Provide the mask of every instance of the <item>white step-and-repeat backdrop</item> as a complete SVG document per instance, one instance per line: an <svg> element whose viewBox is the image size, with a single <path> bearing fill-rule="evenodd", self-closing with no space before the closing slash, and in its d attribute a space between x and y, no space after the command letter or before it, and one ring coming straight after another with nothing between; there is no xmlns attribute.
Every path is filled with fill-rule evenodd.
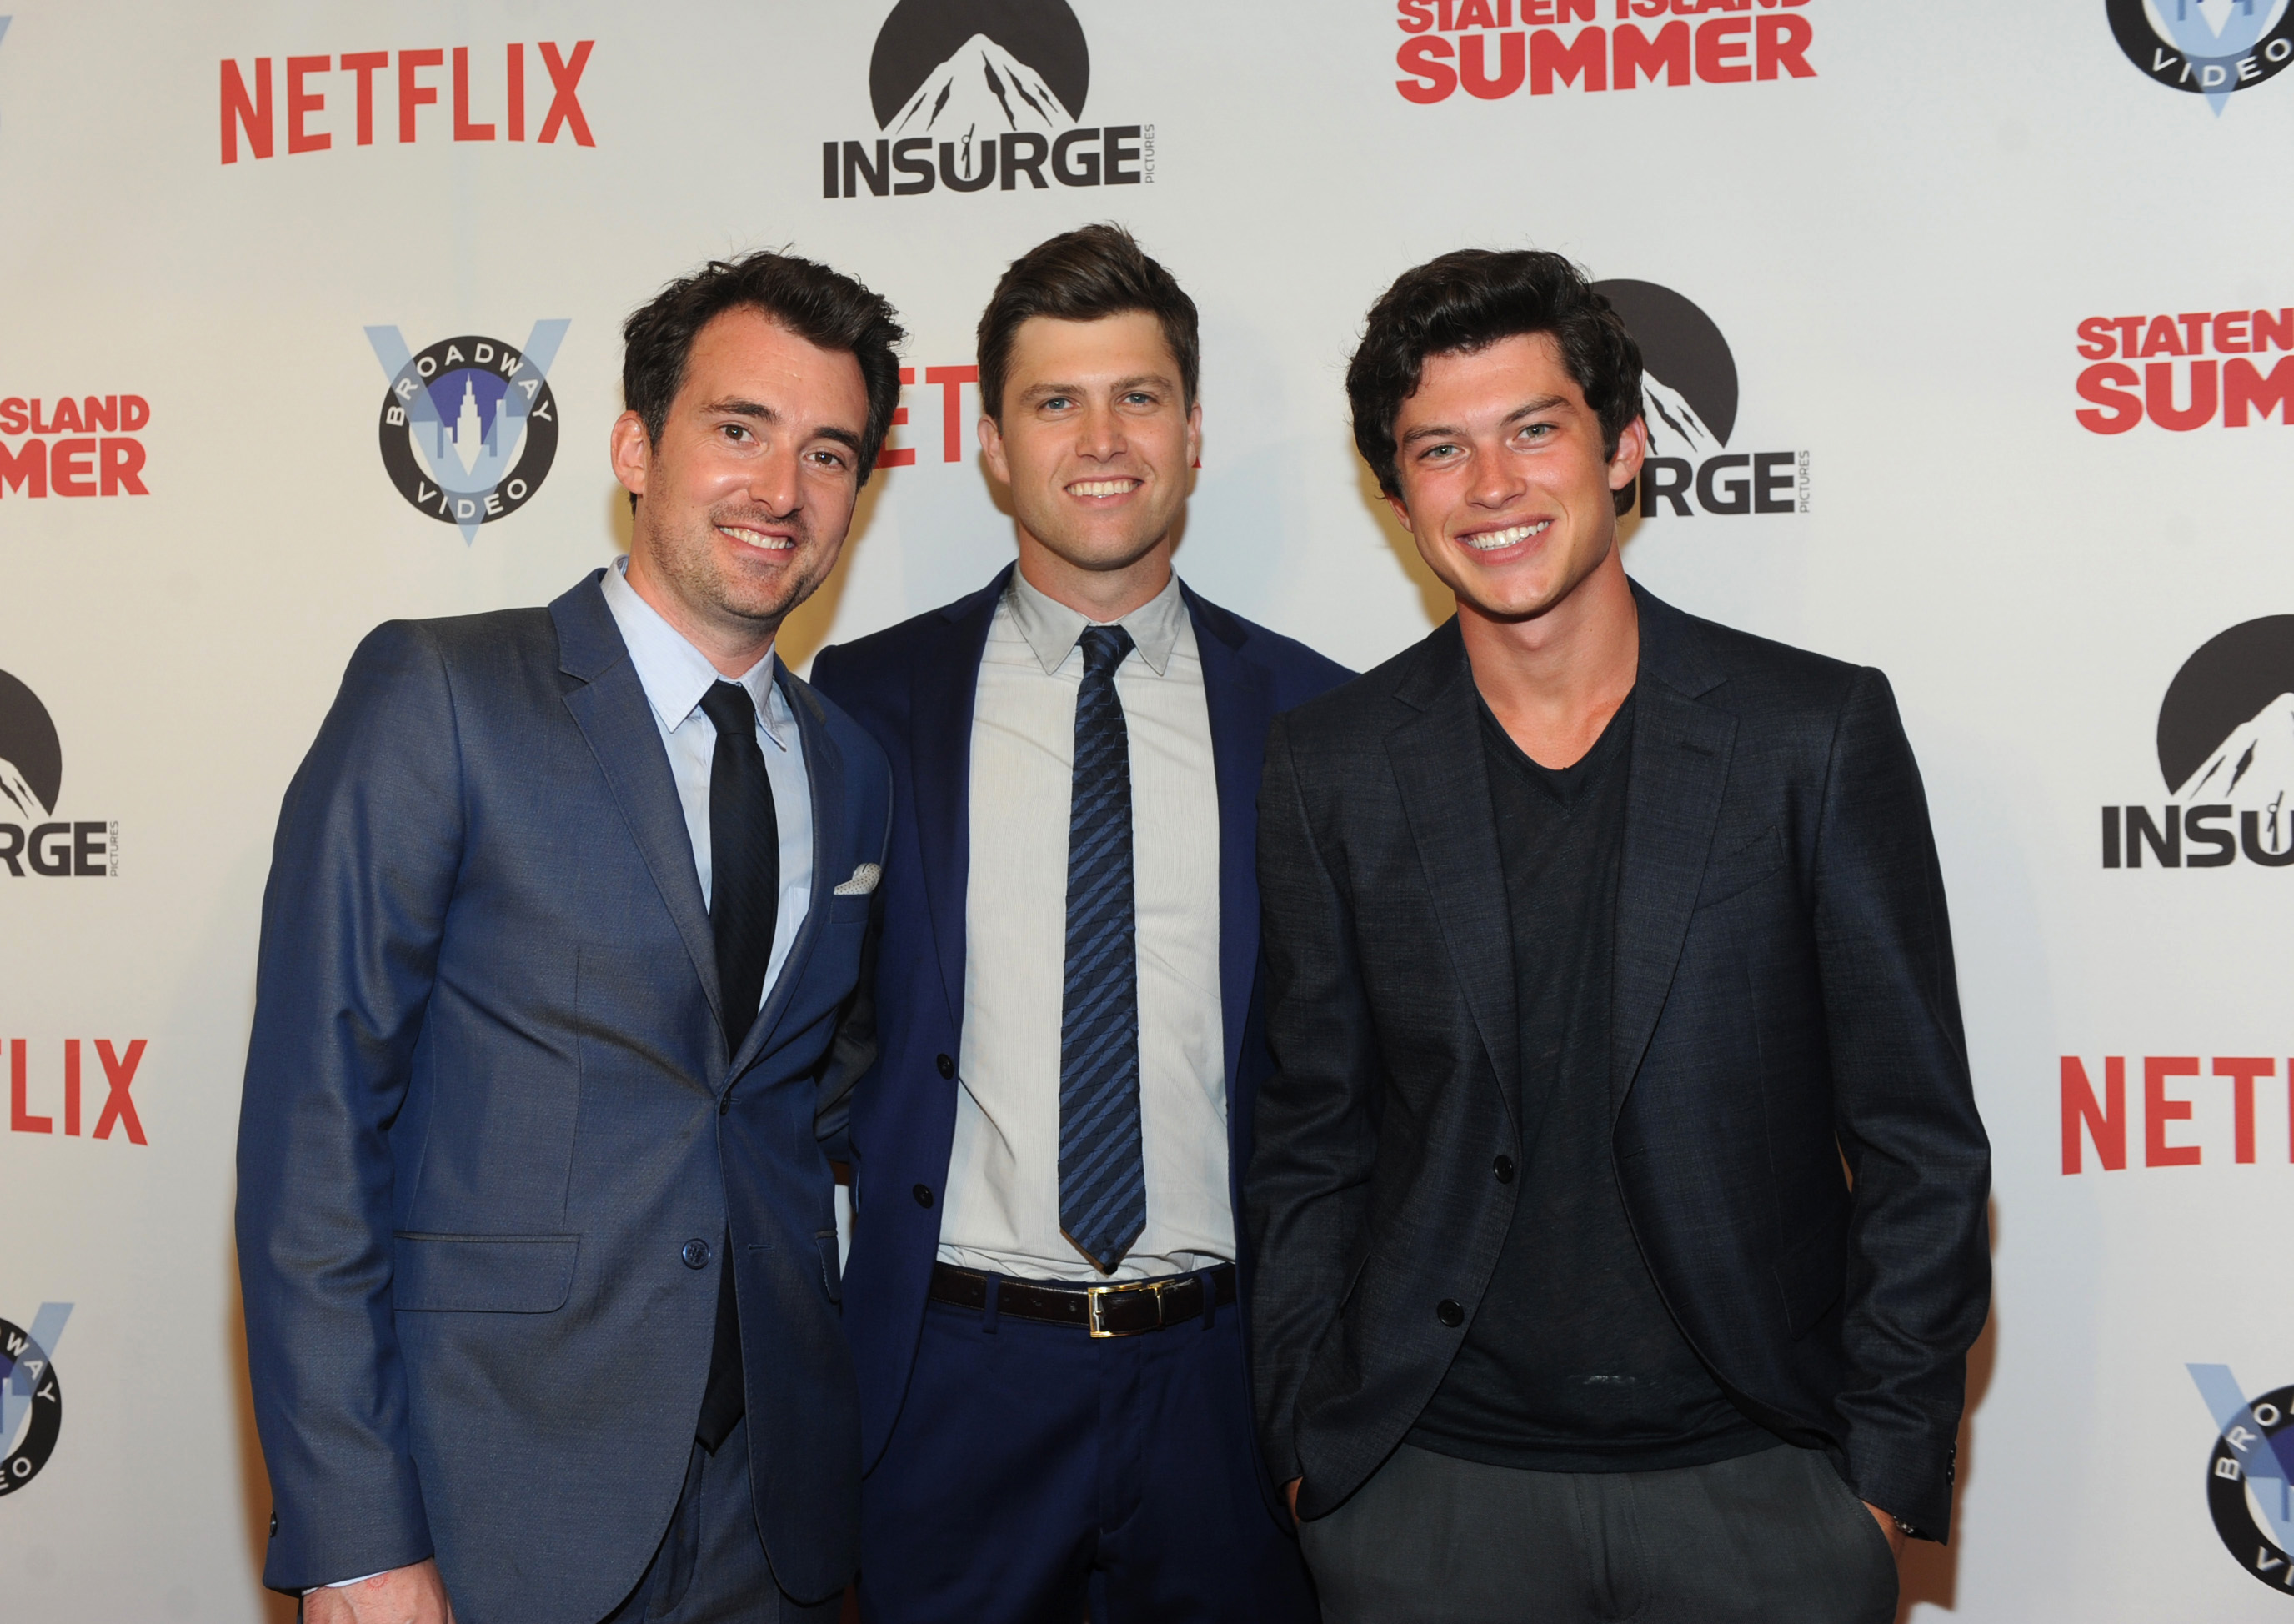
<svg viewBox="0 0 2294 1624"><path fill-rule="evenodd" d="M1002 265L1045 234L1096 218L1129 224L1203 310L1206 450L1178 565L1211 598L1367 666L1449 612L1353 457L1339 379L1365 306L1401 268L1460 244L1559 249L1604 280L1646 347L1656 449L1625 553L1632 572L1685 608L1887 670L1924 767L1949 885L1978 1089L1997 1148L1997 1306L1973 1363L1956 1546L1911 1558L1908 1612L1995 1621L2293 1620L2293 1321L2278 1274L2294 1187L2294 1021L2287 1017L2294 843L2294 216L2282 166L2294 143L2290 0L750 0L714 3L17 0L0 21L0 1613L20 1620L254 1620L268 1493L249 1421L228 1216L259 898L277 803L358 637L378 620L542 602L615 553L627 521L605 458L625 312L706 257L791 244L887 291L914 331L905 416L839 575L786 632L794 659L981 583L1013 547L977 461L972 330ZM507 370L547 380L514 444L489 437ZM411 362L445 425L409 428L386 386Z"/></svg>

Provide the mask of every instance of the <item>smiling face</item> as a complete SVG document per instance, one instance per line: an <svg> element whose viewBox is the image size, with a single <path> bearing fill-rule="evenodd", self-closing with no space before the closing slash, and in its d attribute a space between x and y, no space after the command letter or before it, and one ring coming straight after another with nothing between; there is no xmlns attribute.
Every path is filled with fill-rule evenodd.
<svg viewBox="0 0 2294 1624"><path fill-rule="evenodd" d="M1167 576L1169 535L1183 509L1200 441L1200 408L1185 402L1178 364L1154 314L1127 312L1084 322L1037 316L1021 323L1013 339L1000 420L982 418L980 434L989 472L1009 486L1021 534L1022 567L1032 582L1062 600L1071 597L1038 575L1071 583L1104 608L1110 576Z"/></svg>
<svg viewBox="0 0 2294 1624"><path fill-rule="evenodd" d="M869 404L858 363L851 354L820 349L753 308L736 308L714 316L695 338L679 390L656 441L634 412L624 412L614 428L612 451L616 477L637 497L628 580L642 597L731 675L745 670L763 655L782 619L817 589L840 557L859 486L858 453Z"/></svg>
<svg viewBox="0 0 2294 1624"><path fill-rule="evenodd" d="M1401 498L1391 504L1413 535L1427 564L1456 593L1461 612L1502 622L1532 619L1561 603L1616 552L1615 494L1636 480L1646 452L1646 429L1638 420L1622 434L1614 454L1605 453L1602 429L1550 333L1509 336L1476 352L1440 355L1426 362L1418 391L1406 400L1395 422Z"/></svg>

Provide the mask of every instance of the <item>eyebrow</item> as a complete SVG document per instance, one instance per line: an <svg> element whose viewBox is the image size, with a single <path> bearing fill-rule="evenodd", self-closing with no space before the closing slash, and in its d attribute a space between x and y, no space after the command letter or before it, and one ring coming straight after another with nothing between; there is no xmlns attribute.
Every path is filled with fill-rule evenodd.
<svg viewBox="0 0 2294 1624"><path fill-rule="evenodd" d="M782 414L772 406L739 397L732 397L711 403L703 408L705 416L733 415L768 423L779 423L782 420ZM858 453L861 445L861 436L858 431L834 425L815 427L812 436L842 445Z"/></svg>
<svg viewBox="0 0 2294 1624"><path fill-rule="evenodd" d="M1567 404L1566 398L1555 394L1531 399L1518 406L1502 420L1501 426L1513 424L1523 419ZM1405 446L1435 438L1452 437L1461 438L1469 437L1464 430L1451 426L1428 425L1411 429L1402 437L1401 444Z"/></svg>
<svg viewBox="0 0 2294 1624"><path fill-rule="evenodd" d="M1114 393L1120 394L1148 386L1153 386L1167 391L1175 391L1177 384L1170 376L1159 372L1149 372L1120 379L1110 386ZM1047 383L1030 387L1022 392L1022 400L1036 401L1060 396L1080 396L1088 392L1080 385Z"/></svg>

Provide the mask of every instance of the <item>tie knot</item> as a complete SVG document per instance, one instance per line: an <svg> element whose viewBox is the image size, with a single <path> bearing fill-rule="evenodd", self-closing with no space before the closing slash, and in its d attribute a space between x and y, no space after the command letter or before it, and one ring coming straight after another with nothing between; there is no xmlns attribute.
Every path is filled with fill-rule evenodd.
<svg viewBox="0 0 2294 1624"><path fill-rule="evenodd" d="M1127 629L1119 624L1086 626L1078 640L1084 654L1086 676L1108 674L1117 668L1135 645Z"/></svg>
<svg viewBox="0 0 2294 1624"><path fill-rule="evenodd" d="M758 714L749 691L743 685L720 680L706 691L700 701L700 707L721 735L741 736L744 731L753 731Z"/></svg>

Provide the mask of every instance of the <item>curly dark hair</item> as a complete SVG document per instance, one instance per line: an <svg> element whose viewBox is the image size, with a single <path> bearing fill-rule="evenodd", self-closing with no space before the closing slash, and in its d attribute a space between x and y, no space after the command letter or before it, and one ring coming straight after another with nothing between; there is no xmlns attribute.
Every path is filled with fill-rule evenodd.
<svg viewBox="0 0 2294 1624"><path fill-rule="evenodd" d="M978 325L976 352L982 410L1000 424L1011 355L1018 328L1033 316L1086 322L1136 311L1154 315L1179 366L1184 405L1192 408L1200 381L1198 308L1166 268L1147 255L1127 229L1112 224L1094 224L1051 238L1013 261L1000 280Z"/></svg>
<svg viewBox="0 0 2294 1624"><path fill-rule="evenodd" d="M1508 337L1544 332L1555 337L1566 368L1602 426L1605 455L1614 456L1621 435L1641 413L1642 359L1639 348L1615 312L1577 267L1561 255L1543 251L1459 249L1404 272L1373 306L1346 377L1356 445L1387 497L1400 499L1395 425L1403 404L1419 388L1427 360L1439 355L1476 352ZM1618 512L1629 510L1634 492L1617 493Z"/></svg>
<svg viewBox="0 0 2294 1624"><path fill-rule="evenodd" d="M867 393L868 411L858 454L859 483L866 485L890 427L900 388L898 348L907 338L892 306L883 298L839 271L793 255L764 249L731 261L711 261L700 270L671 282L624 322L623 392L625 405L643 420L649 440L658 443L684 378L693 342L708 322L731 309L753 308L820 349L851 354L858 362Z"/></svg>

